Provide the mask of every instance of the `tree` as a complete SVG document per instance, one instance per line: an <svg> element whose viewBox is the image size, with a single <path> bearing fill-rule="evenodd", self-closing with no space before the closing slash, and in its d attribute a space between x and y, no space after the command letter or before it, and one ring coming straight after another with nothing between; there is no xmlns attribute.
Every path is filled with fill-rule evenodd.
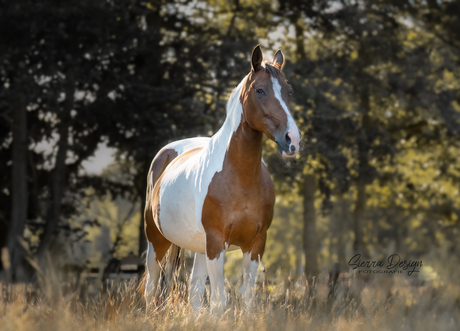
<svg viewBox="0 0 460 331"><path fill-rule="evenodd" d="M198 23L197 16L184 13L178 3L173 5L160 2L136 2L126 1L116 2L71 1L64 4L56 1L2 3L1 42L3 52L0 66L1 80L7 88L1 91L3 118L11 118L15 108L11 100L17 94L23 102L20 114L27 113L27 150L22 149L22 158L2 165L5 171L14 169L23 183L19 200L24 208L27 199L31 208L20 209L22 222L10 221L11 211L5 210L2 216L7 226L20 236L24 232L25 212L29 221L27 227L39 234L41 239L38 247L31 247L43 267L43 257L60 225L76 210L72 200L84 197L86 189L91 185L100 196L108 190L114 195L129 191L133 201L144 201L147 166L155 154L168 140L209 133L210 129L219 125L219 115L225 111L223 95L227 88L216 81L216 75L225 76L230 84L241 78L242 61L232 61L241 53L238 38L230 43L221 43L222 31ZM81 170L81 163L92 155L101 141L117 149L119 159L128 159L137 170L131 183L125 185L86 175ZM8 133L14 125L2 122L7 131L1 134L3 155L10 159L13 146L19 146L20 140L15 138L12 145ZM8 202L13 182L7 180L0 195L0 200ZM36 147L47 140L54 150L50 155ZM24 174L27 151L28 177Z"/></svg>
<svg viewBox="0 0 460 331"><path fill-rule="evenodd" d="M427 135L424 111L436 105L440 111L440 117L432 112L429 117L440 119L448 126L453 127L458 115L451 104L455 99L453 91L437 93L433 84L439 76L428 50L433 49L432 38L426 38L425 31L420 31L420 17L424 17L424 5L396 5L392 2L370 1L358 5L344 1L314 1L292 2L280 2L281 15L288 20L295 33L295 38L286 40L285 48L296 45L290 57L296 58L296 65L286 67L295 91L294 99L297 118L308 141L296 166L292 167L290 177L299 180L299 174L305 172L305 166L316 169L320 192L323 196L326 208L331 206L329 196L344 194L353 182L356 195L353 214L354 249L355 253L367 254L366 239L368 186L377 179L383 184L389 177L383 168L392 161L399 149L399 142L407 131L418 141L444 139L433 132ZM451 56L444 53L443 65L452 63ZM442 11L456 6L443 4ZM414 36L422 36L418 42L414 42ZM451 29L454 25L445 24L444 28Z"/></svg>
<svg viewBox="0 0 460 331"><path fill-rule="evenodd" d="M64 3L43 1L32 4L25 2L2 3L2 44L4 51L0 70L6 90L1 91L5 101L3 107L6 118L12 114L27 114L29 125L27 132L22 128L22 137L27 134L29 149L13 159L13 168L22 182L20 194L22 223L12 218L10 242L24 231L26 211L30 219L39 220L33 223L41 235L41 241L37 251L40 262L43 266L43 257L62 217L73 212L71 201L64 199L69 191L80 192L90 179L82 175L80 170L81 162L93 154L99 142L108 139L114 146L134 132L132 127L125 124L141 121L150 115L145 110L152 105L152 98L156 104L171 100L171 95L161 94L162 88L156 86L149 88L148 74L135 75L136 70L154 70L163 67L160 60L167 48L160 52L151 48L150 43L158 44L162 37L158 28L145 31L138 20L151 11L143 5L126 1L119 3L97 3L89 1L77 1ZM49 139L57 152L49 157L33 147ZM24 185L27 177L25 173L26 161L30 163L34 174L33 182L28 185ZM13 145L9 144L7 134L2 142L6 149L23 145L23 140L16 139L16 133ZM157 127L165 131L164 122L157 116L149 130ZM17 113L11 100L15 96L23 100ZM135 100L137 109L124 115L126 109L132 109L134 98L141 98L141 102ZM25 208L27 200L32 200L33 210ZM40 208L42 201L51 201L44 209ZM30 184L34 187L33 193L28 190ZM152 59L145 65L148 55ZM175 117L177 124L183 120ZM21 117L15 116L13 120L18 121ZM46 219L42 224L39 219ZM7 221L9 213L5 213Z"/></svg>

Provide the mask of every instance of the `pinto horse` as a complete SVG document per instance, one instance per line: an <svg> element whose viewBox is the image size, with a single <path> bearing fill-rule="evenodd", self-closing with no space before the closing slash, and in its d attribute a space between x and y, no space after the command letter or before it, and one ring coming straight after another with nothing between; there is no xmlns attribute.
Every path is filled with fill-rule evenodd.
<svg viewBox="0 0 460 331"><path fill-rule="evenodd" d="M210 304L212 313L222 314L226 301L224 286L224 255L227 250L240 248L243 253L243 294L247 309L251 312L253 305L253 294L258 266L264 252L267 230L272 221L275 198L272 180L262 158L262 138L264 133L276 143L283 157L293 158L299 150L300 133L288 109L288 98L292 90L281 71L284 64L284 57L281 51L277 51L271 64L264 62L260 47L256 46L252 52L251 63L252 69L233 91L228 101L226 119L219 131L210 138L195 138L180 140L169 144L160 150L153 160L148 175L145 215L145 231L148 241L146 268L145 296L148 309L159 283L161 264L168 250L180 247L196 252L189 287L189 301L195 311L201 307L207 275L210 279L211 293Z"/></svg>

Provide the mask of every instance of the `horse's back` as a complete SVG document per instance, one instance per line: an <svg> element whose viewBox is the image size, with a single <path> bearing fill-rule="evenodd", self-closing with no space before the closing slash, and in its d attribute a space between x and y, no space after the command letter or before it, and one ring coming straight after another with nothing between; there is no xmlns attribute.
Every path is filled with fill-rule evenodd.
<svg viewBox="0 0 460 331"><path fill-rule="evenodd" d="M156 182L161 175L169 164L178 156L184 153L194 149L201 148L208 143L210 138L202 137L198 137L194 138L184 139L172 142L163 147L157 154L153 160L150 167L148 175L148 188L153 189ZM148 199L148 193L147 196Z"/></svg>

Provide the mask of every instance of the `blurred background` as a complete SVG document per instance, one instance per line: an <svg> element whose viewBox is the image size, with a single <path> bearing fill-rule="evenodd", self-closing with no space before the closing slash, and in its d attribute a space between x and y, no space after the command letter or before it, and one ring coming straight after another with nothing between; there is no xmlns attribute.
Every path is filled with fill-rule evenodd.
<svg viewBox="0 0 460 331"><path fill-rule="evenodd" d="M460 1L377 0L273 1L232 0L226 1L49 0L29 1L0 1L0 244L1 249L0 280L31 281L38 270L54 265L71 276L95 269L105 273L119 271L122 258L134 265L142 264L146 241L142 228L147 174L152 157L166 143L186 137L209 136L219 129L225 118L225 105L231 91L250 70L250 53L259 43L268 61L280 47L288 60L283 71L294 90L290 107L303 138L301 154L293 161L283 161L272 141L265 139L264 155L275 184L277 198L274 220L270 229L263 263L269 277L291 278L305 273L310 276L326 271L348 272L350 258L357 253L368 259L382 259L396 252L404 259L420 260L435 273L440 273L443 261L458 263L459 248L460 179L459 148L460 118ZM241 253L227 253L226 272L229 277L240 274Z"/></svg>

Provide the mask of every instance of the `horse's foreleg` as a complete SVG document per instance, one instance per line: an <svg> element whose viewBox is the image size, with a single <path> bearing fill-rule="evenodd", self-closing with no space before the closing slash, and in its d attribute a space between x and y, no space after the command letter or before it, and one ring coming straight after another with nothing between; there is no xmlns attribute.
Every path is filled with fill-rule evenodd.
<svg viewBox="0 0 460 331"><path fill-rule="evenodd" d="M151 304L155 296L156 291L158 286L158 280L159 282L161 268L159 263L157 262L156 257L155 251L154 251L152 243L149 242L148 245L147 256L146 260L147 276L145 286L144 294L146 302L146 315L147 315Z"/></svg>
<svg viewBox="0 0 460 331"><path fill-rule="evenodd" d="M259 232L254 239L249 250L243 254L243 286L242 288L243 300L247 310L250 314L253 310L255 291L256 280L258 268L265 248L266 236L266 229Z"/></svg>
<svg viewBox="0 0 460 331"><path fill-rule="evenodd" d="M250 314L253 310L254 302L254 295L256 280L257 272L259 265L259 255L253 256L257 258L252 260L252 254L249 252L243 254L243 285L242 290L243 296L243 300L247 310Z"/></svg>
<svg viewBox="0 0 460 331"><path fill-rule="evenodd" d="M206 264L208 272L210 278L211 292L210 307L211 305L211 312L213 315L220 316L223 314L225 308L226 300L226 295L224 283L224 256L226 251L224 244L218 241L210 239L208 235L206 246ZM216 248L220 246L224 246L222 249L217 250ZM216 249L218 253L216 253Z"/></svg>
<svg viewBox="0 0 460 331"><path fill-rule="evenodd" d="M198 311L201 306L205 288L206 280L208 273L206 263L206 258L205 254L201 253L195 253L195 258L190 280L189 301L191 304L194 311Z"/></svg>

